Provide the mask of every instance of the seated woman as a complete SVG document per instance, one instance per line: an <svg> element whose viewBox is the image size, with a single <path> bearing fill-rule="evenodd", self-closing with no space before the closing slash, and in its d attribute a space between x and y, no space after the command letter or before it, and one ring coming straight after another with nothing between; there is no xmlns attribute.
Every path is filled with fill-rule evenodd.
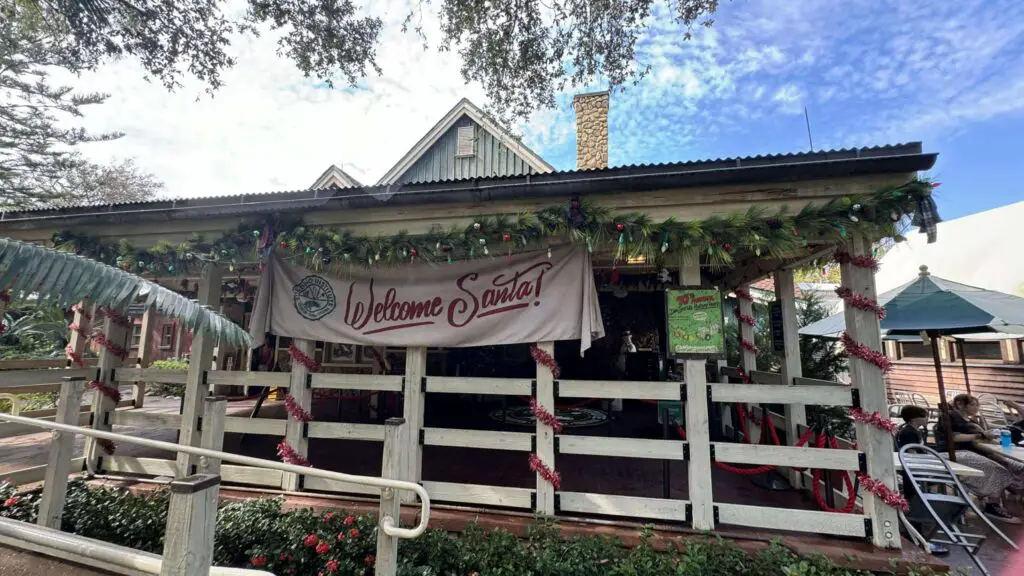
<svg viewBox="0 0 1024 576"><path fill-rule="evenodd" d="M986 440L995 440L995 435L982 429L976 424L970 421L979 412L979 404L975 397L965 394L955 396L949 409L950 425L955 458L957 462L982 471L984 476L977 478L961 478L961 482L983 501L985 514L994 520L1015 524L1019 524L1021 520L1008 513L1000 502L1004 491L1015 485L1020 474L992 458L993 454L985 450L981 443ZM943 415L935 429L936 449L941 455L948 451L946 424ZM1019 472L1024 474L1024 464Z"/></svg>

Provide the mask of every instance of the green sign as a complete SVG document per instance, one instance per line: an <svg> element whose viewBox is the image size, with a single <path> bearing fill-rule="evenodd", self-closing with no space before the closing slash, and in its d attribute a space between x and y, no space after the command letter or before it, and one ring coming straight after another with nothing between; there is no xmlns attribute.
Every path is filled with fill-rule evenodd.
<svg viewBox="0 0 1024 576"><path fill-rule="evenodd" d="M722 302L721 293L715 289L680 289L666 291L666 308L668 355L675 358L698 357L725 357Z"/></svg>
<svg viewBox="0 0 1024 576"><path fill-rule="evenodd" d="M670 422L674 422L678 425L682 425L683 420L682 415L682 401L668 401L660 400L658 403L658 423L662 424L665 416L668 416Z"/></svg>

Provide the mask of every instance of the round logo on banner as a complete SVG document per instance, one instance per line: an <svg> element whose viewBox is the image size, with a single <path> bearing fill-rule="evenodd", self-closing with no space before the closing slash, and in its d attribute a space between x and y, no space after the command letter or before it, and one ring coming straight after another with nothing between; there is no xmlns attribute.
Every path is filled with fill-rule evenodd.
<svg viewBox="0 0 1024 576"><path fill-rule="evenodd" d="M320 276L310 275L303 279L293 287L293 298L295 309L300 315L309 320L318 321L336 309L336 299L333 289L328 281Z"/></svg>

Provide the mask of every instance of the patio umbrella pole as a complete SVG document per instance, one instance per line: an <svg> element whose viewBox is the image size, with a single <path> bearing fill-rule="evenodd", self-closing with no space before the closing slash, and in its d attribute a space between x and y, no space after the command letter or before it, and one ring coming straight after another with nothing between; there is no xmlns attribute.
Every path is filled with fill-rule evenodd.
<svg viewBox="0 0 1024 576"><path fill-rule="evenodd" d="M965 384L966 392L968 394L972 394L969 381L967 364L965 354L964 356L963 340L957 338L957 352L961 360Z"/></svg>
<svg viewBox="0 0 1024 576"><path fill-rule="evenodd" d="M937 382L940 399L940 408L942 415L940 418L940 423L944 428L946 434L948 455L951 462L955 462L953 435L949 410L949 404L946 398L946 393L943 378L942 369L938 345L940 338L940 332L931 330L927 332L931 342L933 360L936 372Z"/></svg>

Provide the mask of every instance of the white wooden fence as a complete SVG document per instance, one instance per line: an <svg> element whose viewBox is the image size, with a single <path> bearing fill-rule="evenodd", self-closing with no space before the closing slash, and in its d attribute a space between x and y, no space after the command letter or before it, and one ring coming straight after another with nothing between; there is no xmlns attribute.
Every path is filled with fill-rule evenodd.
<svg viewBox="0 0 1024 576"><path fill-rule="evenodd" d="M413 421L405 441L407 449L421 459L423 445L510 451L523 454L547 452L552 468L560 454L687 461L693 473L707 475L707 491L696 488L691 474L690 499L683 500L556 490L552 509L546 510L537 495L550 488L539 475L534 488L424 481L415 465L404 470L405 478L422 484L434 501L481 507L500 507L555 514L592 515L692 523L694 499L699 499L713 511L713 526L724 525L858 537L870 536L865 514L849 514L760 506L740 505L716 501L709 473L712 461L740 465L768 465L848 471L863 470L863 451L763 445L705 441L711 457L707 465L690 459L694 440L645 439L567 434L550 434L423 427L422 411L432 394L466 394L535 397L539 380L421 376L422 367L413 361L406 376L388 375L309 374L301 384L308 391L320 389L373 391L405 393L407 421ZM687 386L704 388L707 408L713 403L856 406L857 389L834 383L796 377L793 384L783 384L778 374L751 372L753 384L704 382L702 370L687 370L690 382L552 380L553 403L583 399L610 399L683 401L688 418L694 407ZM297 425L303 438L341 439L384 442L385 425L311 421L303 425L290 419L226 417L223 432L281 437ZM136 476L186 476L175 460L103 455L98 464L103 472ZM95 369L0 372L0 390L56 390L61 376L93 377ZM294 374L211 371L204 376L210 386L259 386L295 389ZM224 483L289 490L288 475L278 470L225 464L220 468ZM109 425L181 429L182 415L119 409L109 414ZM117 368L111 377L118 383L152 382L185 383L186 373L151 369ZM377 488L311 476L298 479L300 489L345 494L380 496ZM45 465L11 474L18 483L42 480ZM0 423L0 437L33 432L29 426ZM53 420L54 411L22 415ZM84 425L90 421L90 412L82 412L79 422ZM783 416L773 414L776 425L785 429ZM83 470L83 459L72 462L72 470ZM843 503L848 495L839 491L836 499ZM735 369L723 369L725 376L736 375ZM304 402L309 410L310 393Z"/></svg>

